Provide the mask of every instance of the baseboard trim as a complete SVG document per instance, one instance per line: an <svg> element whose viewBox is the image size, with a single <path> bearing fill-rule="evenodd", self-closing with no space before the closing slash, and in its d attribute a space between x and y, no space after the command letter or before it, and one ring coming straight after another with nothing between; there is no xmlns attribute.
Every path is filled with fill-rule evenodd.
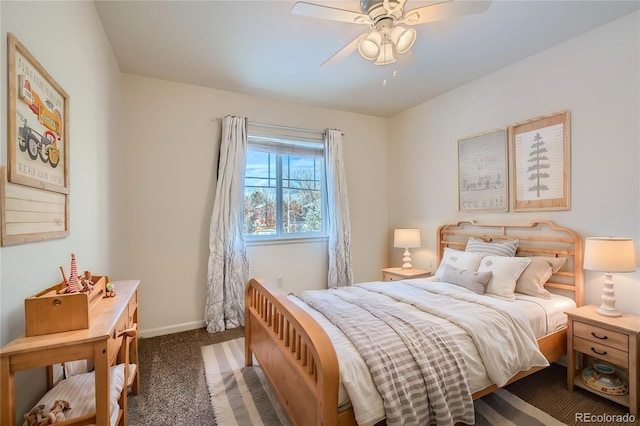
<svg viewBox="0 0 640 426"><path fill-rule="evenodd" d="M205 327L205 322L203 320L194 322L186 323L164 327L160 327L151 329L140 329L140 338L148 338L163 335L186 331L192 330Z"/></svg>

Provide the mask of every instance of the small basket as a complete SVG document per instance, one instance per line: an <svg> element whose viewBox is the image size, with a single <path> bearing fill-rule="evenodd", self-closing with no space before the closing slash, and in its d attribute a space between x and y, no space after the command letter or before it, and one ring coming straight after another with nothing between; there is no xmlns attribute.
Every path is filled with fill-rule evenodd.
<svg viewBox="0 0 640 426"><path fill-rule="evenodd" d="M25 336L29 337L41 335L89 328L90 311L98 304L105 294L105 288L110 279L106 276L91 276L94 286L91 293L61 293L66 287L65 283L61 282L40 292L35 295L25 299Z"/></svg>

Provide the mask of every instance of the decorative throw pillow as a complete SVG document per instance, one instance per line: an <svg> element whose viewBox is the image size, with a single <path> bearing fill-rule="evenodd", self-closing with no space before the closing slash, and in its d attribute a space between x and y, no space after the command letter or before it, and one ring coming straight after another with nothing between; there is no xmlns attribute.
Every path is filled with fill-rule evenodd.
<svg viewBox="0 0 640 426"><path fill-rule="evenodd" d="M484 294L487 285L492 275L491 271L481 272L459 269L447 264L445 264L444 272L440 281L457 285L468 289L478 294Z"/></svg>
<svg viewBox="0 0 640 426"><path fill-rule="evenodd" d="M482 254L461 251L449 248L445 248L443 252L443 256L439 266L434 276L440 281L446 265L451 265L457 268L467 270L477 270L484 255Z"/></svg>
<svg viewBox="0 0 640 426"><path fill-rule="evenodd" d="M531 262L530 258L524 257L487 256L485 256L482 260L478 269L479 272L492 271L492 276L486 289L485 293L507 300L514 300L515 296L514 291L516 286L516 282L524 270Z"/></svg>
<svg viewBox="0 0 640 426"><path fill-rule="evenodd" d="M546 299L551 299L551 295L549 291L544 288L545 283L547 282L553 273L557 272L567 258L559 258L538 256L540 257L530 257L531 262L525 269L516 283L515 292Z"/></svg>
<svg viewBox="0 0 640 426"><path fill-rule="evenodd" d="M467 252L483 253L487 255L504 256L511 257L515 255L518 246L519 240L508 240L493 242L490 243L473 237L470 237L467 243L465 250Z"/></svg>
<svg viewBox="0 0 640 426"><path fill-rule="evenodd" d="M536 257L532 257L532 259L540 259L545 260L550 263L551 267L552 267L552 271L554 274L558 272L565 262L567 258L557 257L535 256Z"/></svg>

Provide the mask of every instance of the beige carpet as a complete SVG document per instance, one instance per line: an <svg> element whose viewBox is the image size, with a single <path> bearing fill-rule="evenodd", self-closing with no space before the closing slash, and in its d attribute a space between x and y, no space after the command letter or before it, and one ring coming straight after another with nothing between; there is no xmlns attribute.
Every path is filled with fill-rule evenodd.
<svg viewBox="0 0 640 426"><path fill-rule="evenodd" d="M139 347L141 386L140 393L134 396L130 395L128 408L129 426L163 425L180 426L215 426L216 424L205 376L201 347L245 336L244 330L240 328L212 334L203 329L198 329L150 338L141 339ZM575 421L576 413L623 415L629 412L628 408L611 402L606 399L582 389L577 389L573 392L568 392L566 386L566 368L553 363L551 366L505 387L508 391L559 420L571 426L585 426L588 424ZM599 426L630 425L629 423L588 423L589 426Z"/></svg>
<svg viewBox="0 0 640 426"><path fill-rule="evenodd" d="M205 373L211 398L216 424L228 426L242 426L246 425L261 426L289 426L287 419L269 383L257 363L250 367L244 367L244 339L240 338L202 347ZM476 426L560 426L564 424L505 390L501 389L474 402Z"/></svg>

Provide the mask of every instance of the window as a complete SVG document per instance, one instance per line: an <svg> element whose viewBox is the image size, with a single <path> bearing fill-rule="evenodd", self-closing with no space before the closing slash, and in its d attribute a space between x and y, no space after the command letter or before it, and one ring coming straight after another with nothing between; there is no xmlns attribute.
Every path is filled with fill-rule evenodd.
<svg viewBox="0 0 640 426"><path fill-rule="evenodd" d="M326 235L324 223L325 219L324 174L324 145L320 134L317 139L310 138L263 135L249 129L244 191L244 235L250 239L270 239L312 237Z"/></svg>

